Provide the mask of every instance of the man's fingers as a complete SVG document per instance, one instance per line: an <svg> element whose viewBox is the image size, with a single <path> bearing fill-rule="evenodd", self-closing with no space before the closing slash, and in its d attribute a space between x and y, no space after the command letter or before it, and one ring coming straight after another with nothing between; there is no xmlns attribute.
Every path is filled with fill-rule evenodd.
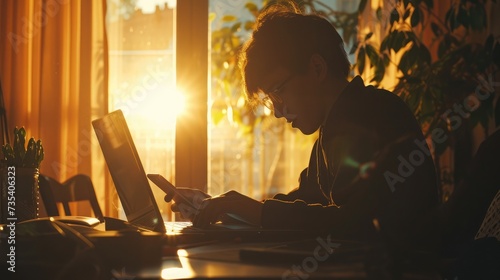
<svg viewBox="0 0 500 280"><path fill-rule="evenodd" d="M222 221L224 216L226 216L226 213L232 204L232 201L226 197L220 196L222 197L216 197L208 199L205 199L198 209L198 210L193 220L193 225L196 227L202 227L200 228L206 227L213 223L220 221Z"/></svg>
<svg viewBox="0 0 500 280"><path fill-rule="evenodd" d="M213 222L213 217L218 215L216 214L221 211L220 207L216 206L217 202L216 204L217 199L205 199L201 204L199 210L194 217L193 221L193 225L196 227L202 227L200 228L206 227L211 223Z"/></svg>
<svg viewBox="0 0 500 280"><path fill-rule="evenodd" d="M179 208L178 204L174 203L171 205L171 210L174 212L178 212L180 211Z"/></svg>
<svg viewBox="0 0 500 280"><path fill-rule="evenodd" d="M167 202L167 203L171 201L172 201L173 198L175 194L172 192L173 193L166 194L164 197L165 202Z"/></svg>

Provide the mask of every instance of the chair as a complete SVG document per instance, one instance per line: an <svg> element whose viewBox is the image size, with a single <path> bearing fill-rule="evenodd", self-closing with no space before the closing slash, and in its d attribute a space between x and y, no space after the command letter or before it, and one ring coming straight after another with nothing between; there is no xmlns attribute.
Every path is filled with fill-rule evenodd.
<svg viewBox="0 0 500 280"><path fill-rule="evenodd" d="M39 179L39 190L48 216L60 216L57 204L62 203L64 210L66 216L72 216L68 202L89 201L95 216L98 219L102 222L104 221L104 217L98 202L92 182L89 176L82 174L78 174L61 183L54 179L46 175L40 174Z"/></svg>

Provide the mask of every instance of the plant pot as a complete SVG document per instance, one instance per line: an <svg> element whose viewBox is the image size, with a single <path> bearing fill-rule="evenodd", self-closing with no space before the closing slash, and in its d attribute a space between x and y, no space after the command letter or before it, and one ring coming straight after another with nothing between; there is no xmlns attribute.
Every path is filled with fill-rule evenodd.
<svg viewBox="0 0 500 280"><path fill-rule="evenodd" d="M1 192L0 199L0 205L1 213L0 218L0 223L5 224L12 222L18 222L38 218L39 214L39 191L38 180L39 172L38 168L6 166L1 166L0 171L1 176L0 185Z"/></svg>

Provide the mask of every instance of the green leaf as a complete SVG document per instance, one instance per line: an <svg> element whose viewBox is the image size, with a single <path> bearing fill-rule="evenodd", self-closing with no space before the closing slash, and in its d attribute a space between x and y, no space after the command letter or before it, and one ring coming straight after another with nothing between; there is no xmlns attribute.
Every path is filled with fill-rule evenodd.
<svg viewBox="0 0 500 280"><path fill-rule="evenodd" d="M378 59L376 64L375 67L375 74L373 79L372 77L372 82L376 82L378 85L383 80L385 73L385 68L383 60L379 59Z"/></svg>
<svg viewBox="0 0 500 280"><path fill-rule="evenodd" d="M380 47L380 51L383 52L386 50L387 50L388 42L391 35L391 33L390 33L386 36L385 36L381 43Z"/></svg>
<svg viewBox="0 0 500 280"><path fill-rule="evenodd" d="M411 48L402 55L399 65L400 70L406 75L409 71L415 64L418 60L420 55L420 51L418 47L414 46Z"/></svg>
<svg viewBox="0 0 500 280"><path fill-rule="evenodd" d="M431 22L431 28L435 36L437 37L441 36L442 32L441 28L435 23L433 22Z"/></svg>
<svg viewBox="0 0 500 280"><path fill-rule="evenodd" d="M406 10L403 16L403 20L405 20L409 17L411 10L410 9L406 9Z"/></svg>
<svg viewBox="0 0 500 280"><path fill-rule="evenodd" d="M410 20L411 24L412 27L416 27L420 22L421 16L421 12L419 8L415 9L412 15Z"/></svg>
<svg viewBox="0 0 500 280"><path fill-rule="evenodd" d="M398 52L404 45L403 46L406 37L404 33L404 32L395 31L395 33L392 41L391 42L390 48L391 48L396 52Z"/></svg>
<svg viewBox="0 0 500 280"><path fill-rule="evenodd" d="M258 13L258 9L257 5L252 2L248 2L245 4L245 8L251 12L253 14Z"/></svg>
<svg viewBox="0 0 500 280"><path fill-rule="evenodd" d="M343 39L344 39L345 44L348 44L351 40L351 36L354 40L356 38L352 35L354 35L351 30L352 29L344 29Z"/></svg>
<svg viewBox="0 0 500 280"><path fill-rule="evenodd" d="M462 25L466 28L469 28L470 26L470 21L468 16L467 15L467 11L461 7L462 8L459 8L458 14L456 19L458 24L461 25Z"/></svg>
<svg viewBox="0 0 500 280"><path fill-rule="evenodd" d="M382 21L383 14L382 12L382 8L380 7L378 7L376 11L376 16L378 21Z"/></svg>
<svg viewBox="0 0 500 280"><path fill-rule="evenodd" d="M420 55L419 56L419 60L420 62L424 62L428 64L429 66L431 63L431 55L429 51L426 46L422 44L419 48Z"/></svg>
<svg viewBox="0 0 500 280"><path fill-rule="evenodd" d="M231 22L237 20L237 17L232 15L225 15L222 19L223 22Z"/></svg>
<svg viewBox="0 0 500 280"><path fill-rule="evenodd" d="M400 15L399 15L398 11L394 8L391 13L390 16L390 22L391 26L396 22L400 21L399 20Z"/></svg>
<svg viewBox="0 0 500 280"><path fill-rule="evenodd" d="M406 76L411 66L411 64L409 60L408 54L407 52L403 54L398 65L398 67L402 72Z"/></svg>
<svg viewBox="0 0 500 280"><path fill-rule="evenodd" d="M25 147L26 137L26 131L23 126L19 129L16 127L14 130L14 143L12 148L9 144L2 146L2 151L4 155L4 158L0 160L8 164L9 165L13 165L19 167L34 167L38 168L40 163L43 159L44 156L41 141L35 142L35 139L33 137L28 140L27 147Z"/></svg>
<svg viewBox="0 0 500 280"><path fill-rule="evenodd" d="M364 71L365 65L365 58L366 60L365 53L365 48L363 47L361 47L358 52L357 61L358 71L361 75Z"/></svg>
<svg viewBox="0 0 500 280"><path fill-rule="evenodd" d="M418 40L413 32L409 31L402 32L403 34L403 40L401 44L403 48L404 47L408 44L408 43L413 42L416 44L418 44Z"/></svg>
<svg viewBox="0 0 500 280"><path fill-rule="evenodd" d="M18 132L20 139L21 140L23 145L25 144L26 138L26 134L27 134L25 129L26 128L22 127L18 130Z"/></svg>
<svg viewBox="0 0 500 280"><path fill-rule="evenodd" d="M240 22L238 22L234 24L231 28L231 32L233 32L233 33L238 31L240 28L242 23Z"/></svg>
<svg viewBox="0 0 500 280"><path fill-rule="evenodd" d="M15 163L17 166L21 166L26 152L25 144L26 138L26 132L23 126L19 129L15 128L14 133L14 145L13 150L14 148Z"/></svg>
<svg viewBox="0 0 500 280"><path fill-rule="evenodd" d="M449 9L445 17L446 21L448 24L451 30L452 31L453 31L457 28L458 28L460 24L458 22L456 17L454 13L454 9Z"/></svg>
<svg viewBox="0 0 500 280"><path fill-rule="evenodd" d="M358 6L358 14L362 14L366 6L367 2L367 0L361 0Z"/></svg>
<svg viewBox="0 0 500 280"><path fill-rule="evenodd" d="M357 40L353 45L350 51L349 52L350 55L354 54L356 51L358 47L359 43Z"/></svg>
<svg viewBox="0 0 500 280"><path fill-rule="evenodd" d="M6 143L2 148L4 159L7 165L14 165L15 163L15 157L14 152L12 148L9 143Z"/></svg>
<svg viewBox="0 0 500 280"><path fill-rule="evenodd" d="M383 61L384 67L388 67L389 63L390 63L390 59L388 54L387 53L383 53Z"/></svg>
<svg viewBox="0 0 500 280"><path fill-rule="evenodd" d="M366 35L364 40L366 41L370 39L372 37L373 33L374 32L371 32Z"/></svg>
<svg viewBox="0 0 500 280"><path fill-rule="evenodd" d="M36 161L37 169L41 164L41 163L44 158L44 151L43 147L42 142L41 140L38 140L36 144Z"/></svg>
<svg viewBox="0 0 500 280"><path fill-rule="evenodd" d="M22 166L29 167L35 167L36 161L35 162L36 150L36 144L34 138L30 138L28 142L27 150L25 156L23 160Z"/></svg>
<svg viewBox="0 0 500 280"><path fill-rule="evenodd" d="M377 66L377 65L379 62L380 58L377 52L373 46L369 44L368 43L365 47L366 49L366 53L370 61L371 67Z"/></svg>
<svg viewBox="0 0 500 280"><path fill-rule="evenodd" d="M416 113L419 107L420 103L420 97L421 93L418 89L418 87L412 87L412 88L408 90L408 94L405 100L405 101L410 109L414 114Z"/></svg>
<svg viewBox="0 0 500 280"><path fill-rule="evenodd" d="M248 31L253 30L254 26L255 23L252 21L246 21L244 27L245 30Z"/></svg>

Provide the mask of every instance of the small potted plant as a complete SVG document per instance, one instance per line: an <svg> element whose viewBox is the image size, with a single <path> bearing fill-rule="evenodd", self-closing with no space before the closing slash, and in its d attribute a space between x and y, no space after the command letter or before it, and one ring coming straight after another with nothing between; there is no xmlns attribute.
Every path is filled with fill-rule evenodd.
<svg viewBox="0 0 500 280"><path fill-rule="evenodd" d="M8 143L2 146L2 158L0 158L0 167L2 178L0 184L1 189L0 198L0 223L7 223L10 221L20 221L37 218L39 211L38 203L39 199L38 182L39 170L40 164L44 157L44 153L41 140L36 141L32 136L29 140L26 146L26 131L24 127L18 128L14 128L14 141L12 146Z"/></svg>

